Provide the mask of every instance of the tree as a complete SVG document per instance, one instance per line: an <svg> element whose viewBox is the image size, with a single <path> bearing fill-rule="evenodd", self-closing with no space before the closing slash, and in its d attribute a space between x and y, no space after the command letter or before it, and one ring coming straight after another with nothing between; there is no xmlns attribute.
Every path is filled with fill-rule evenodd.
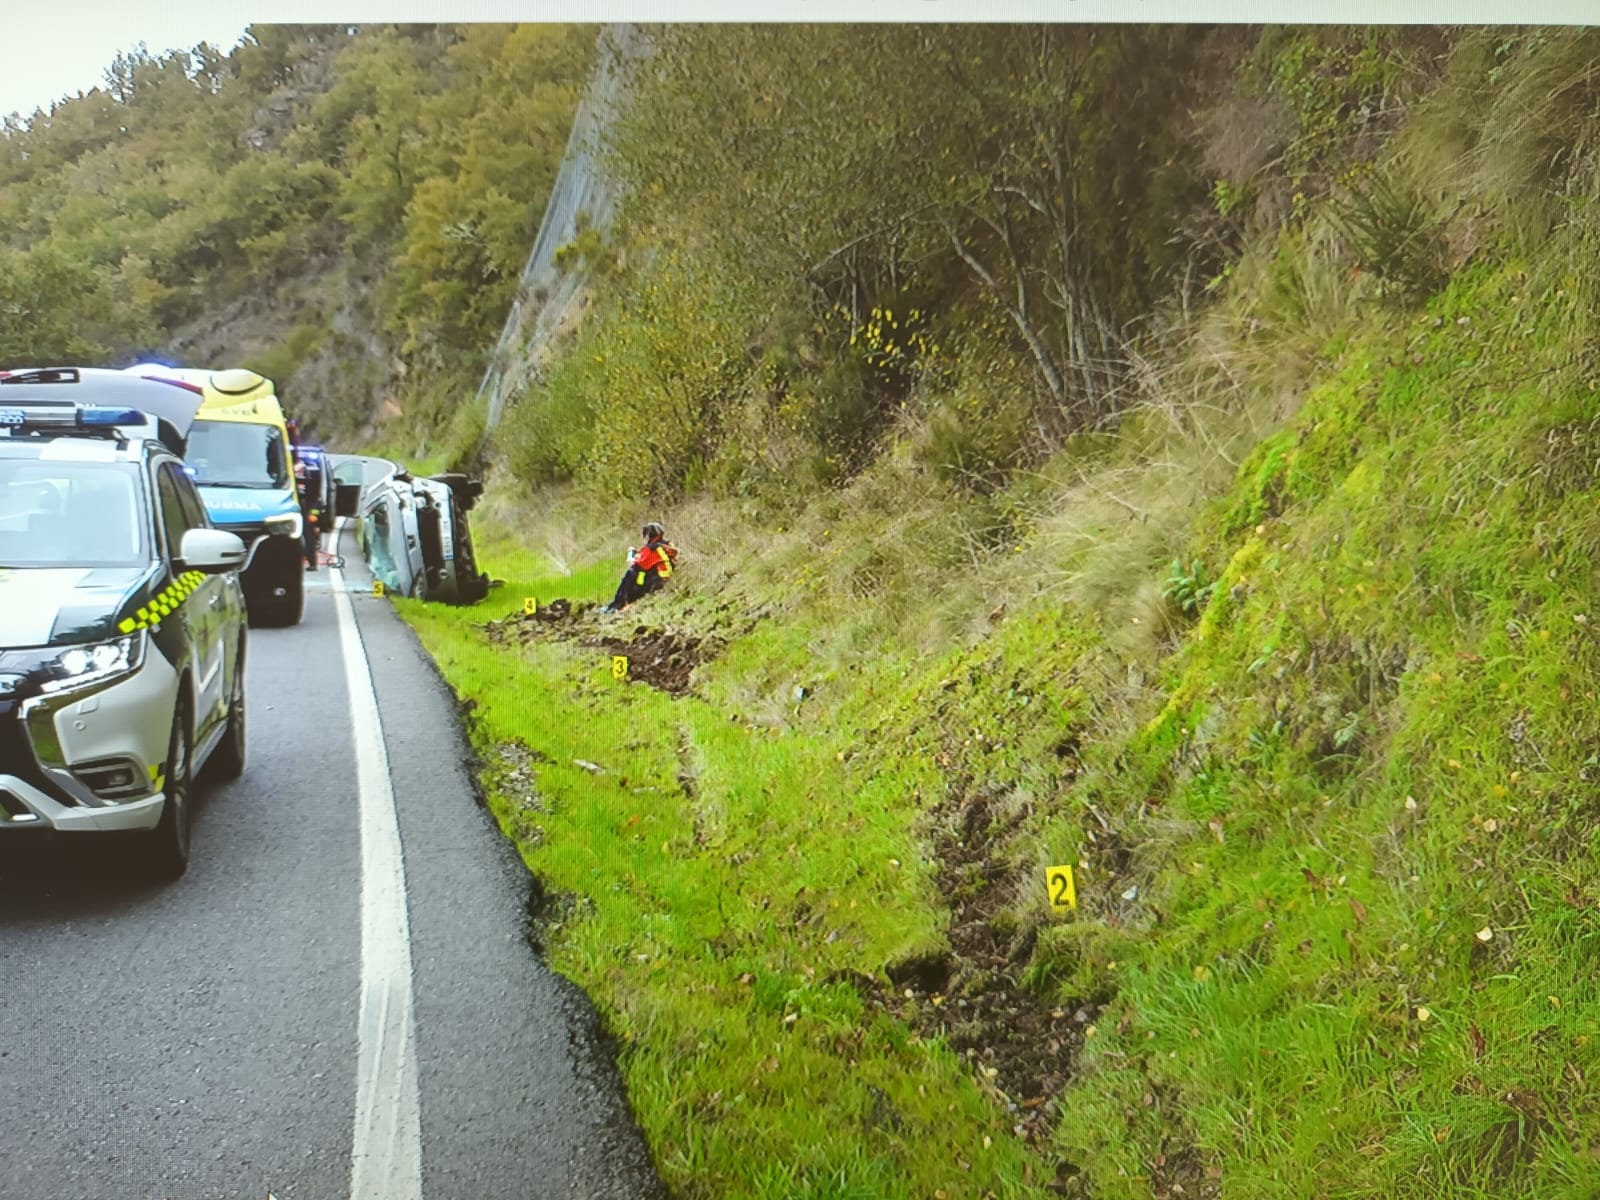
<svg viewBox="0 0 1600 1200"><path fill-rule="evenodd" d="M78 261L51 246L25 254L0 254L0 363L11 367L52 365L93 360L104 353L117 316L111 298L107 277L86 262Z"/></svg>
<svg viewBox="0 0 1600 1200"><path fill-rule="evenodd" d="M805 282L821 312L843 307L853 336L871 306L921 290L952 310L961 300L950 288L952 265L966 274L968 289L1002 311L1056 413L1069 427L1104 416L1117 375L1124 327L1158 295L1172 231L1184 206L1204 196L1186 155L1188 63L1204 32L1187 29L1005 26L685 27L656 31L634 103L613 144L614 162L629 184L629 220L636 231L663 224L690 228L752 285L771 287L775 277Z"/></svg>
<svg viewBox="0 0 1600 1200"><path fill-rule="evenodd" d="M117 53L103 75L107 91L118 103L125 104L131 102L136 86L136 76L138 67L152 60L145 43L141 41L130 51Z"/></svg>

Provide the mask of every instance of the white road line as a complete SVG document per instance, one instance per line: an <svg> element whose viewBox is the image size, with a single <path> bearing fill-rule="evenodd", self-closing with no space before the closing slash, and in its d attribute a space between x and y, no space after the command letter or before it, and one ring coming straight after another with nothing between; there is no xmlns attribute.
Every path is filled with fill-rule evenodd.
<svg viewBox="0 0 1600 1200"><path fill-rule="evenodd" d="M361 986L356 1089L350 1189L351 1200L421 1200L420 1112L410 946L403 859L386 752L375 693L349 596L344 589L340 569L330 567L352 723L358 780L361 835ZM343 521L336 523L336 545Z"/></svg>

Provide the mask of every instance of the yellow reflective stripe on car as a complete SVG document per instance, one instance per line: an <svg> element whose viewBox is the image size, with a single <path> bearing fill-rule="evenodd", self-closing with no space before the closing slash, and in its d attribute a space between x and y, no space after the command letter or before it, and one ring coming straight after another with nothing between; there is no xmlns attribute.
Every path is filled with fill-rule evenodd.
<svg viewBox="0 0 1600 1200"><path fill-rule="evenodd" d="M161 619L174 613L205 579L204 573L199 571L188 571L178 577L132 617L124 619L118 626L119 631L124 634L159 623Z"/></svg>

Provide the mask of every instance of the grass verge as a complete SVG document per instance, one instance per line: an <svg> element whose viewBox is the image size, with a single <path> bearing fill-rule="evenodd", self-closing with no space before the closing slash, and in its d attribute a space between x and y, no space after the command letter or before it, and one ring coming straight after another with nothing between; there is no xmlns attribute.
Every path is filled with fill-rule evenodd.
<svg viewBox="0 0 1600 1200"><path fill-rule="evenodd" d="M1261 408L1197 422L1153 411L993 497L962 496L894 456L778 529L742 531L738 511L706 502L670 515L689 553L671 591L608 623L583 610L555 625L519 616L523 597L603 600L616 566L582 508L485 508L484 556L509 583L476 611L400 604L471 710L496 815L552 898L541 931L551 963L585 987L625 1046L622 1069L664 1178L682 1196L1589 1196L1600 1164L1600 1022L1593 965L1600 938L1594 583L1600 536L1592 511L1600 444L1574 298L1507 266L1467 270L1413 320L1331 330L1304 364L1304 401L1271 420L1282 364ZM612 654L665 633L694 650L686 693L612 675ZM1044 867L1077 863L1081 908L1064 920L1047 907Z"/></svg>

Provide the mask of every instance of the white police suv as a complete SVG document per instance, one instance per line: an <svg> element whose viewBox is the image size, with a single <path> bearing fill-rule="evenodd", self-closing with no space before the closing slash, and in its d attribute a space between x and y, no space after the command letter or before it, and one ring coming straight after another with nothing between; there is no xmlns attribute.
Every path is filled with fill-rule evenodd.
<svg viewBox="0 0 1600 1200"><path fill-rule="evenodd" d="M123 832L160 877L175 878L188 866L194 776L209 761L222 777L236 777L244 768L246 613L237 573L246 551L239 537L213 528L182 460L183 440L201 400L200 389L182 381L85 368L0 371L0 844L39 833Z"/></svg>

